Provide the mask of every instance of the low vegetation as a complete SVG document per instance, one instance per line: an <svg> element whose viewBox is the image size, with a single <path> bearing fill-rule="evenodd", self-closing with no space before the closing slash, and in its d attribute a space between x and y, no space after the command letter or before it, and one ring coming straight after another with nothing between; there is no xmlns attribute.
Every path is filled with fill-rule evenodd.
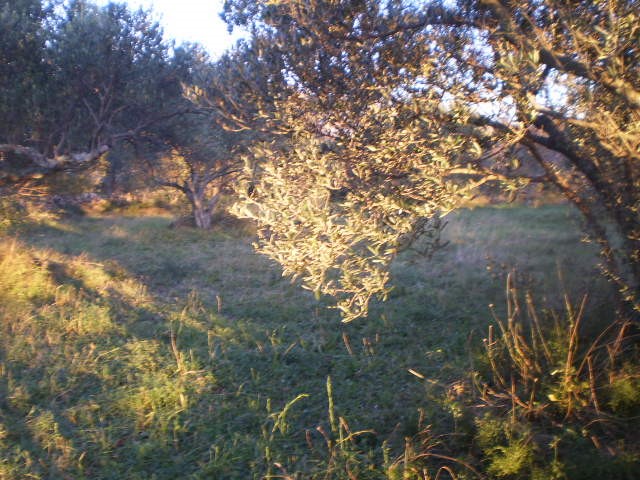
<svg viewBox="0 0 640 480"><path fill-rule="evenodd" d="M409 251L398 260L393 273L396 286L386 303L373 305L369 320L342 324L338 313L284 279L276 265L252 252L250 227L222 217L212 232L174 226L166 215L89 215L8 226L0 239L0 478L139 479L207 478L230 479L263 478L381 479L480 478L638 478L638 425L640 380L631 329L613 323L610 286L597 272L597 249L580 241L579 215L563 205L537 208L493 207L462 211L451 217L445 231L449 246L429 260Z"/></svg>
<svg viewBox="0 0 640 480"><path fill-rule="evenodd" d="M592 2L477 0L224 0L221 15L230 30L241 28L244 38L216 60L197 44L178 45L165 36L152 11L90 0L0 0L0 479L431 479L640 479L640 216L640 98L637 0ZM496 205L503 196L513 200L525 191L535 208L521 204ZM481 208L476 197L484 195L491 206Z"/></svg>

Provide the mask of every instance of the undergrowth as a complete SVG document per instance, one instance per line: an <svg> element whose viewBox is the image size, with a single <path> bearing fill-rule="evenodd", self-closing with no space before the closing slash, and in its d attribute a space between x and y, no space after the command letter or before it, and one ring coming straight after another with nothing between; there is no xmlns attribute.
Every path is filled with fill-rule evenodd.
<svg viewBox="0 0 640 480"><path fill-rule="evenodd" d="M494 312L495 323L489 326L479 367L473 377L476 394L470 413L475 424L475 440L487 465L487 472L494 477L555 479L570 478L637 478L640 473L640 446L637 434L640 423L640 362L637 326L624 320L604 321L586 317L587 295L574 304L568 294L563 295L564 305L561 311L538 309L530 292L521 295L512 274L507 279L505 318L501 318Z"/></svg>
<svg viewBox="0 0 640 480"><path fill-rule="evenodd" d="M637 350L631 325L612 323L607 292L596 275L593 250L578 243L579 231L553 230L567 223L566 208L488 209L466 212L451 221L449 250L429 261L410 254L399 261L394 272L398 286L387 304L374 306L371 319L347 325L340 324L337 314L294 285L284 282L274 265L253 254L244 227L222 222L212 233L172 227L168 216L146 217L87 216L23 226L0 237L0 479L45 478L96 479L235 479L258 478L315 479L637 478L639 394ZM589 298L574 305L569 296L553 302L557 283L547 277L556 264L567 264L577 273L568 288L579 300L587 290ZM520 295L512 275L504 304L503 272L515 263L533 291ZM527 244L513 238L506 224L521 228L532 223ZM544 309L533 304L537 297L546 297ZM483 347L477 336L490 328ZM493 325L487 303L495 304ZM539 267L537 257L552 256Z"/></svg>

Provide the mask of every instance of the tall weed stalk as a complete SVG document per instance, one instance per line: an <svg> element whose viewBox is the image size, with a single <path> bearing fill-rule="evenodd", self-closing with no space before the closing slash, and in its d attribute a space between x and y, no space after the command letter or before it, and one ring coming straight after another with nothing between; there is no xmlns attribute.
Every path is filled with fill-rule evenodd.
<svg viewBox="0 0 640 480"><path fill-rule="evenodd" d="M632 334L633 326L627 321L611 320L595 335L591 333L594 319L586 317L588 299L585 295L575 304L565 293L562 313L538 309L530 293L520 294L512 272L506 281L506 312L502 317L492 308L495 325L489 326L487 336L483 341L486 368L484 374L474 374L477 395L473 407L476 426L476 442L489 462L488 473L500 477L529 478L542 475L542 478L567 478L566 467L560 457L580 457L586 450L595 452L587 462L603 462L600 453L628 472L629 459L640 458L636 442L628 441L634 436L632 424L640 411L640 369L638 365L637 337ZM573 472L581 468L573 461ZM618 478L613 472L611 478Z"/></svg>
<svg viewBox="0 0 640 480"><path fill-rule="evenodd" d="M618 371L628 351L629 339L628 333L630 323L612 321L593 339L585 341L580 334L588 298L585 294L578 303L574 303L564 294L564 311L561 315L550 310L543 319L530 293L520 295L512 273L507 276L506 297L506 318L501 318L492 307L492 313L497 327L489 326L487 337L482 341L489 366L490 379L478 381L480 398L486 406L508 410L513 421L523 418L532 419L551 416L565 420L601 417L605 414L600 396L606 394L607 387L617 378Z"/></svg>

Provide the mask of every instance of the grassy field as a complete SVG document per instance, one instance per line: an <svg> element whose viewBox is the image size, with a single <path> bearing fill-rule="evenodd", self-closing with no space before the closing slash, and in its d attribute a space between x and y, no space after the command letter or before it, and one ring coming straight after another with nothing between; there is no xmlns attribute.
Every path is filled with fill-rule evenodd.
<svg viewBox="0 0 640 480"><path fill-rule="evenodd" d="M227 220L210 232L170 227L172 218L162 215L74 217L27 226L0 236L0 479L77 479L424 478L477 478L493 471L483 464L473 420L462 415L464 391L491 318L490 304L499 316L505 311L505 276L514 268L521 290L530 289L542 308L562 308L562 290L578 300L588 294L585 325L599 326L611 320L610 290L598 273L596 250L582 241L577 215L565 206L514 207L467 209L450 218L446 234L449 246L429 260L407 252L394 266L396 287L387 303L374 306L369 319L343 325L334 309L281 277L278 266L253 253L248 229ZM624 457L620 471L632 473L637 457Z"/></svg>

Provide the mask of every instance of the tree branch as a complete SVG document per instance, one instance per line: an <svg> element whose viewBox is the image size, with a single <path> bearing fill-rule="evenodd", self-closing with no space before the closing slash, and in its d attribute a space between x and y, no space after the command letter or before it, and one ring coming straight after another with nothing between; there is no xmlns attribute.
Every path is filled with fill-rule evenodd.
<svg viewBox="0 0 640 480"><path fill-rule="evenodd" d="M159 186L167 187L176 189L186 194L188 190L185 186L180 184L176 182L161 180L154 178L154 183Z"/></svg>
<svg viewBox="0 0 640 480"><path fill-rule="evenodd" d="M640 111L640 93L632 84L617 76L612 75L606 71L596 72L590 65L576 60L575 56L565 55L558 52L549 47L539 45L538 49L524 32L519 31L512 18L512 14L504 4L498 0L482 0L481 3L485 4L496 16L502 29L500 33L510 44L525 51L538 51L540 62L561 72L567 73L599 83L607 89L621 98L632 108Z"/></svg>
<svg viewBox="0 0 640 480"><path fill-rule="evenodd" d="M96 160L112 148L108 145L101 145L87 152L81 152L57 155L50 157L44 155L34 148L15 144L0 144L0 152L5 153L13 153L17 155L25 157L38 167L48 170L53 170L65 167L65 166L75 164L85 164ZM0 160L6 161L4 155Z"/></svg>

